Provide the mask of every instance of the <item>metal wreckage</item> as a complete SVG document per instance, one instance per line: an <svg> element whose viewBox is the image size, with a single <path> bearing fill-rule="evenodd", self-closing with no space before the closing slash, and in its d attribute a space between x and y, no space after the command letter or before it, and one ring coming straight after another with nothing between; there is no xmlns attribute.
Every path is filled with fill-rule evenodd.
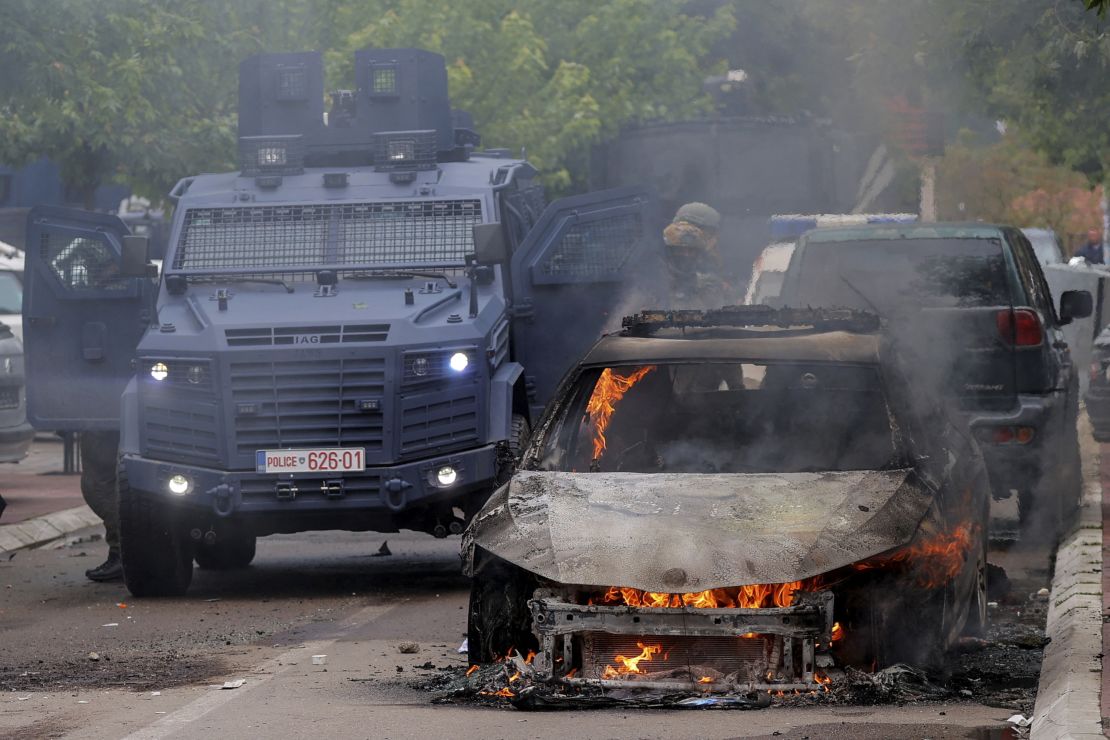
<svg viewBox="0 0 1110 740"><path fill-rule="evenodd" d="M737 306L711 311L653 311L626 318L623 331L602 338L566 377L524 453L518 470L477 515L463 538L465 566L473 580L469 612L470 674L458 690L502 696L523 707L617 703L677 706L764 706L773 696L825 690L842 670L931 665L964 633L985 629L988 481L978 449L916 377L874 315L865 312Z"/></svg>

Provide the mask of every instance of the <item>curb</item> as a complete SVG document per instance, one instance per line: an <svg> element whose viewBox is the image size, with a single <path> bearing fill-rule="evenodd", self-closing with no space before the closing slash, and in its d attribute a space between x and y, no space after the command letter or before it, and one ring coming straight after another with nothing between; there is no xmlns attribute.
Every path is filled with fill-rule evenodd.
<svg viewBox="0 0 1110 740"><path fill-rule="evenodd" d="M44 544L64 537L82 529L102 524L102 520L87 506L79 506L9 525L0 525L0 555Z"/></svg>
<svg viewBox="0 0 1110 740"><path fill-rule="evenodd" d="M1062 541L1057 551L1045 634L1050 640L1044 652L1030 735L1032 740L1051 740L1067 738L1103 738L1100 701L1102 660L1102 497L1101 482L1085 484L1083 504L1077 524Z"/></svg>

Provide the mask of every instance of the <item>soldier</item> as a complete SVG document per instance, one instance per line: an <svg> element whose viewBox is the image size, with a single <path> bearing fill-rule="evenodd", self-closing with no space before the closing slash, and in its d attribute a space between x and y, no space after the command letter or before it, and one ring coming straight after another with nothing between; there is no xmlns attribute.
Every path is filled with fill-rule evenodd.
<svg viewBox="0 0 1110 740"><path fill-rule="evenodd" d="M111 581L122 579L122 569L119 545L119 518L117 484L117 468L119 435L117 431L84 432L80 436L80 448L82 464L81 483L82 494L89 507L103 520L105 528L105 541L109 548L107 560L97 567L87 570L85 576L94 581Z"/></svg>
<svg viewBox="0 0 1110 740"><path fill-rule="evenodd" d="M665 257L668 273L672 308L716 308L736 302L731 286L721 277L722 266L718 248L718 239L721 217L718 211L705 203L693 202L681 206L663 233L666 248Z"/></svg>

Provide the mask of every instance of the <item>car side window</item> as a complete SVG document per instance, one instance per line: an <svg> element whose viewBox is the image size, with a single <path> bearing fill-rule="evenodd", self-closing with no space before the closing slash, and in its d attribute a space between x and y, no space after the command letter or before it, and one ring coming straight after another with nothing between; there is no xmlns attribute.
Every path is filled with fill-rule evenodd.
<svg viewBox="0 0 1110 740"><path fill-rule="evenodd" d="M1052 295L1031 245L1025 236L1019 232L1012 232L1006 236L1012 247L1021 280L1032 305L1037 310L1053 325L1058 323Z"/></svg>

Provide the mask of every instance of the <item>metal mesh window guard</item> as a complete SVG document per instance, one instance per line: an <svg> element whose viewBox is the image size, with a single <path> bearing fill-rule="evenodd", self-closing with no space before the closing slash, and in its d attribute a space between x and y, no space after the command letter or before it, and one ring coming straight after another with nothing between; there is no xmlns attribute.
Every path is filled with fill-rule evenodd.
<svg viewBox="0 0 1110 740"><path fill-rule="evenodd" d="M553 278L572 278L594 280L616 276L620 273L642 235L642 221L631 213L600 221L577 224L571 227L562 238L558 246L541 266L541 274Z"/></svg>
<svg viewBox="0 0 1110 740"><path fill-rule="evenodd" d="M66 288L73 291L101 291L122 292L128 289L128 280L119 276L119 267L116 257L108 245L101 241L82 237L75 238L52 232L43 232L40 241L40 254L43 261L48 264Z"/></svg>
<svg viewBox="0 0 1110 740"><path fill-rule="evenodd" d="M326 265L353 267L383 265L463 265L465 255L473 251L472 227L482 222L480 200L348 204L190 209L185 216L184 227L172 265L175 270L213 271L222 269L280 271L284 269L312 269Z"/></svg>

